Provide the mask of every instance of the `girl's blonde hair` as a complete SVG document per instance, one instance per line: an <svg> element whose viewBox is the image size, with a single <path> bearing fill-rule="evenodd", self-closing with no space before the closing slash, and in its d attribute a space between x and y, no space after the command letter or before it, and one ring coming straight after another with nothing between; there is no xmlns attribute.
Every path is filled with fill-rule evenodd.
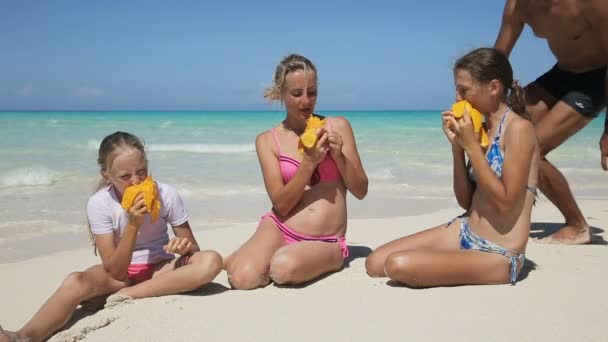
<svg viewBox="0 0 608 342"><path fill-rule="evenodd" d="M269 101L282 101L282 94L285 84L285 80L288 73L298 70L302 70L306 71L311 70L316 73L316 68L312 62L306 57L296 54L291 54L283 59L277 66L273 76L274 84L265 90L264 98Z"/></svg>

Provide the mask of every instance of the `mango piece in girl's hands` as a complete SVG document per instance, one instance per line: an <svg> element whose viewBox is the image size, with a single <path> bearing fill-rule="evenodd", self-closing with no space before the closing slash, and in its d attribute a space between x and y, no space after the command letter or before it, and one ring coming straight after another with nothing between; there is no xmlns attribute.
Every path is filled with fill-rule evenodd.
<svg viewBox="0 0 608 342"><path fill-rule="evenodd" d="M457 102L453 104L451 110L454 117L458 119L462 118L465 112L468 112L472 120L475 132L479 134L481 130L480 138L480 142L481 146L485 148L489 145L489 139L485 131L486 130L482 130L483 114L476 109L466 100L462 100Z"/></svg>
<svg viewBox="0 0 608 342"><path fill-rule="evenodd" d="M155 222L159 215L161 207L158 198L156 183L149 175L142 183L130 186L125 189L122 200L121 205L126 211L133 206L135 197L140 193L143 193L144 201L147 211L151 213L152 222Z"/></svg>
<svg viewBox="0 0 608 342"><path fill-rule="evenodd" d="M307 148L311 148L316 145L317 139L317 129L322 128L325 123L326 118L322 120L318 117L312 114L307 120L307 124L304 133L300 137L300 141L302 146ZM303 153L303 148L300 148L300 152Z"/></svg>

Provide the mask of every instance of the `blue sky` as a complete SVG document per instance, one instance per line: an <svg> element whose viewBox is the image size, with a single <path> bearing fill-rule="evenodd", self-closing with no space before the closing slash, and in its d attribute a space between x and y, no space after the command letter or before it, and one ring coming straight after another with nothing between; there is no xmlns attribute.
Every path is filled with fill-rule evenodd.
<svg viewBox="0 0 608 342"><path fill-rule="evenodd" d="M302 54L313 60L319 71L318 110L421 109L442 109L453 101L452 65L457 57L476 47L493 45L499 28L504 1L470 0L384 1L232 1L103 1L61 0L51 1L0 1L0 110L86 109L91 110L264 110L281 108L265 102L262 97L263 89L271 83L273 70L282 57L293 52ZM526 29L510 57L517 77L523 84L531 81L555 63L545 43Z"/></svg>

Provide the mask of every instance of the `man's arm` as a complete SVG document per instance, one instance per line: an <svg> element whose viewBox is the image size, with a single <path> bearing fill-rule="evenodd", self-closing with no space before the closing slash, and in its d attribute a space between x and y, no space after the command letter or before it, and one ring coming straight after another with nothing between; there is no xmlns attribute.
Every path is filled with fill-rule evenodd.
<svg viewBox="0 0 608 342"><path fill-rule="evenodd" d="M524 23L520 18L516 10L517 0L507 0L504 8L501 27L497 38L494 47L509 56L515 44L522 32L524 27Z"/></svg>

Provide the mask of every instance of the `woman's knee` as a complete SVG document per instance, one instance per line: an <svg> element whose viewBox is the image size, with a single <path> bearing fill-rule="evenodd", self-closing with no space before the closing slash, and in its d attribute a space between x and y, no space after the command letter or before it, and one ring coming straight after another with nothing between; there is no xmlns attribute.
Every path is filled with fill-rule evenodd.
<svg viewBox="0 0 608 342"><path fill-rule="evenodd" d="M227 269L227 275L228 281L233 289L248 290L253 289L267 285L270 281L267 270L266 272L262 270L258 266L248 262L243 264L237 265L233 262Z"/></svg>
<svg viewBox="0 0 608 342"><path fill-rule="evenodd" d="M365 264L367 274L372 277L382 277L386 276L384 271L384 267L386 256L384 253L380 253L376 250L366 257Z"/></svg>
<svg viewBox="0 0 608 342"><path fill-rule="evenodd" d="M393 280L398 281L412 287L416 287L421 285L417 276L417 267L415 257L407 252L400 252L388 255L384 264L384 271L387 277Z"/></svg>
<svg viewBox="0 0 608 342"><path fill-rule="evenodd" d="M270 265L269 276L275 283L280 284L284 284L292 282L297 271L299 263L294 257L288 254L284 253L277 253L272 259Z"/></svg>

